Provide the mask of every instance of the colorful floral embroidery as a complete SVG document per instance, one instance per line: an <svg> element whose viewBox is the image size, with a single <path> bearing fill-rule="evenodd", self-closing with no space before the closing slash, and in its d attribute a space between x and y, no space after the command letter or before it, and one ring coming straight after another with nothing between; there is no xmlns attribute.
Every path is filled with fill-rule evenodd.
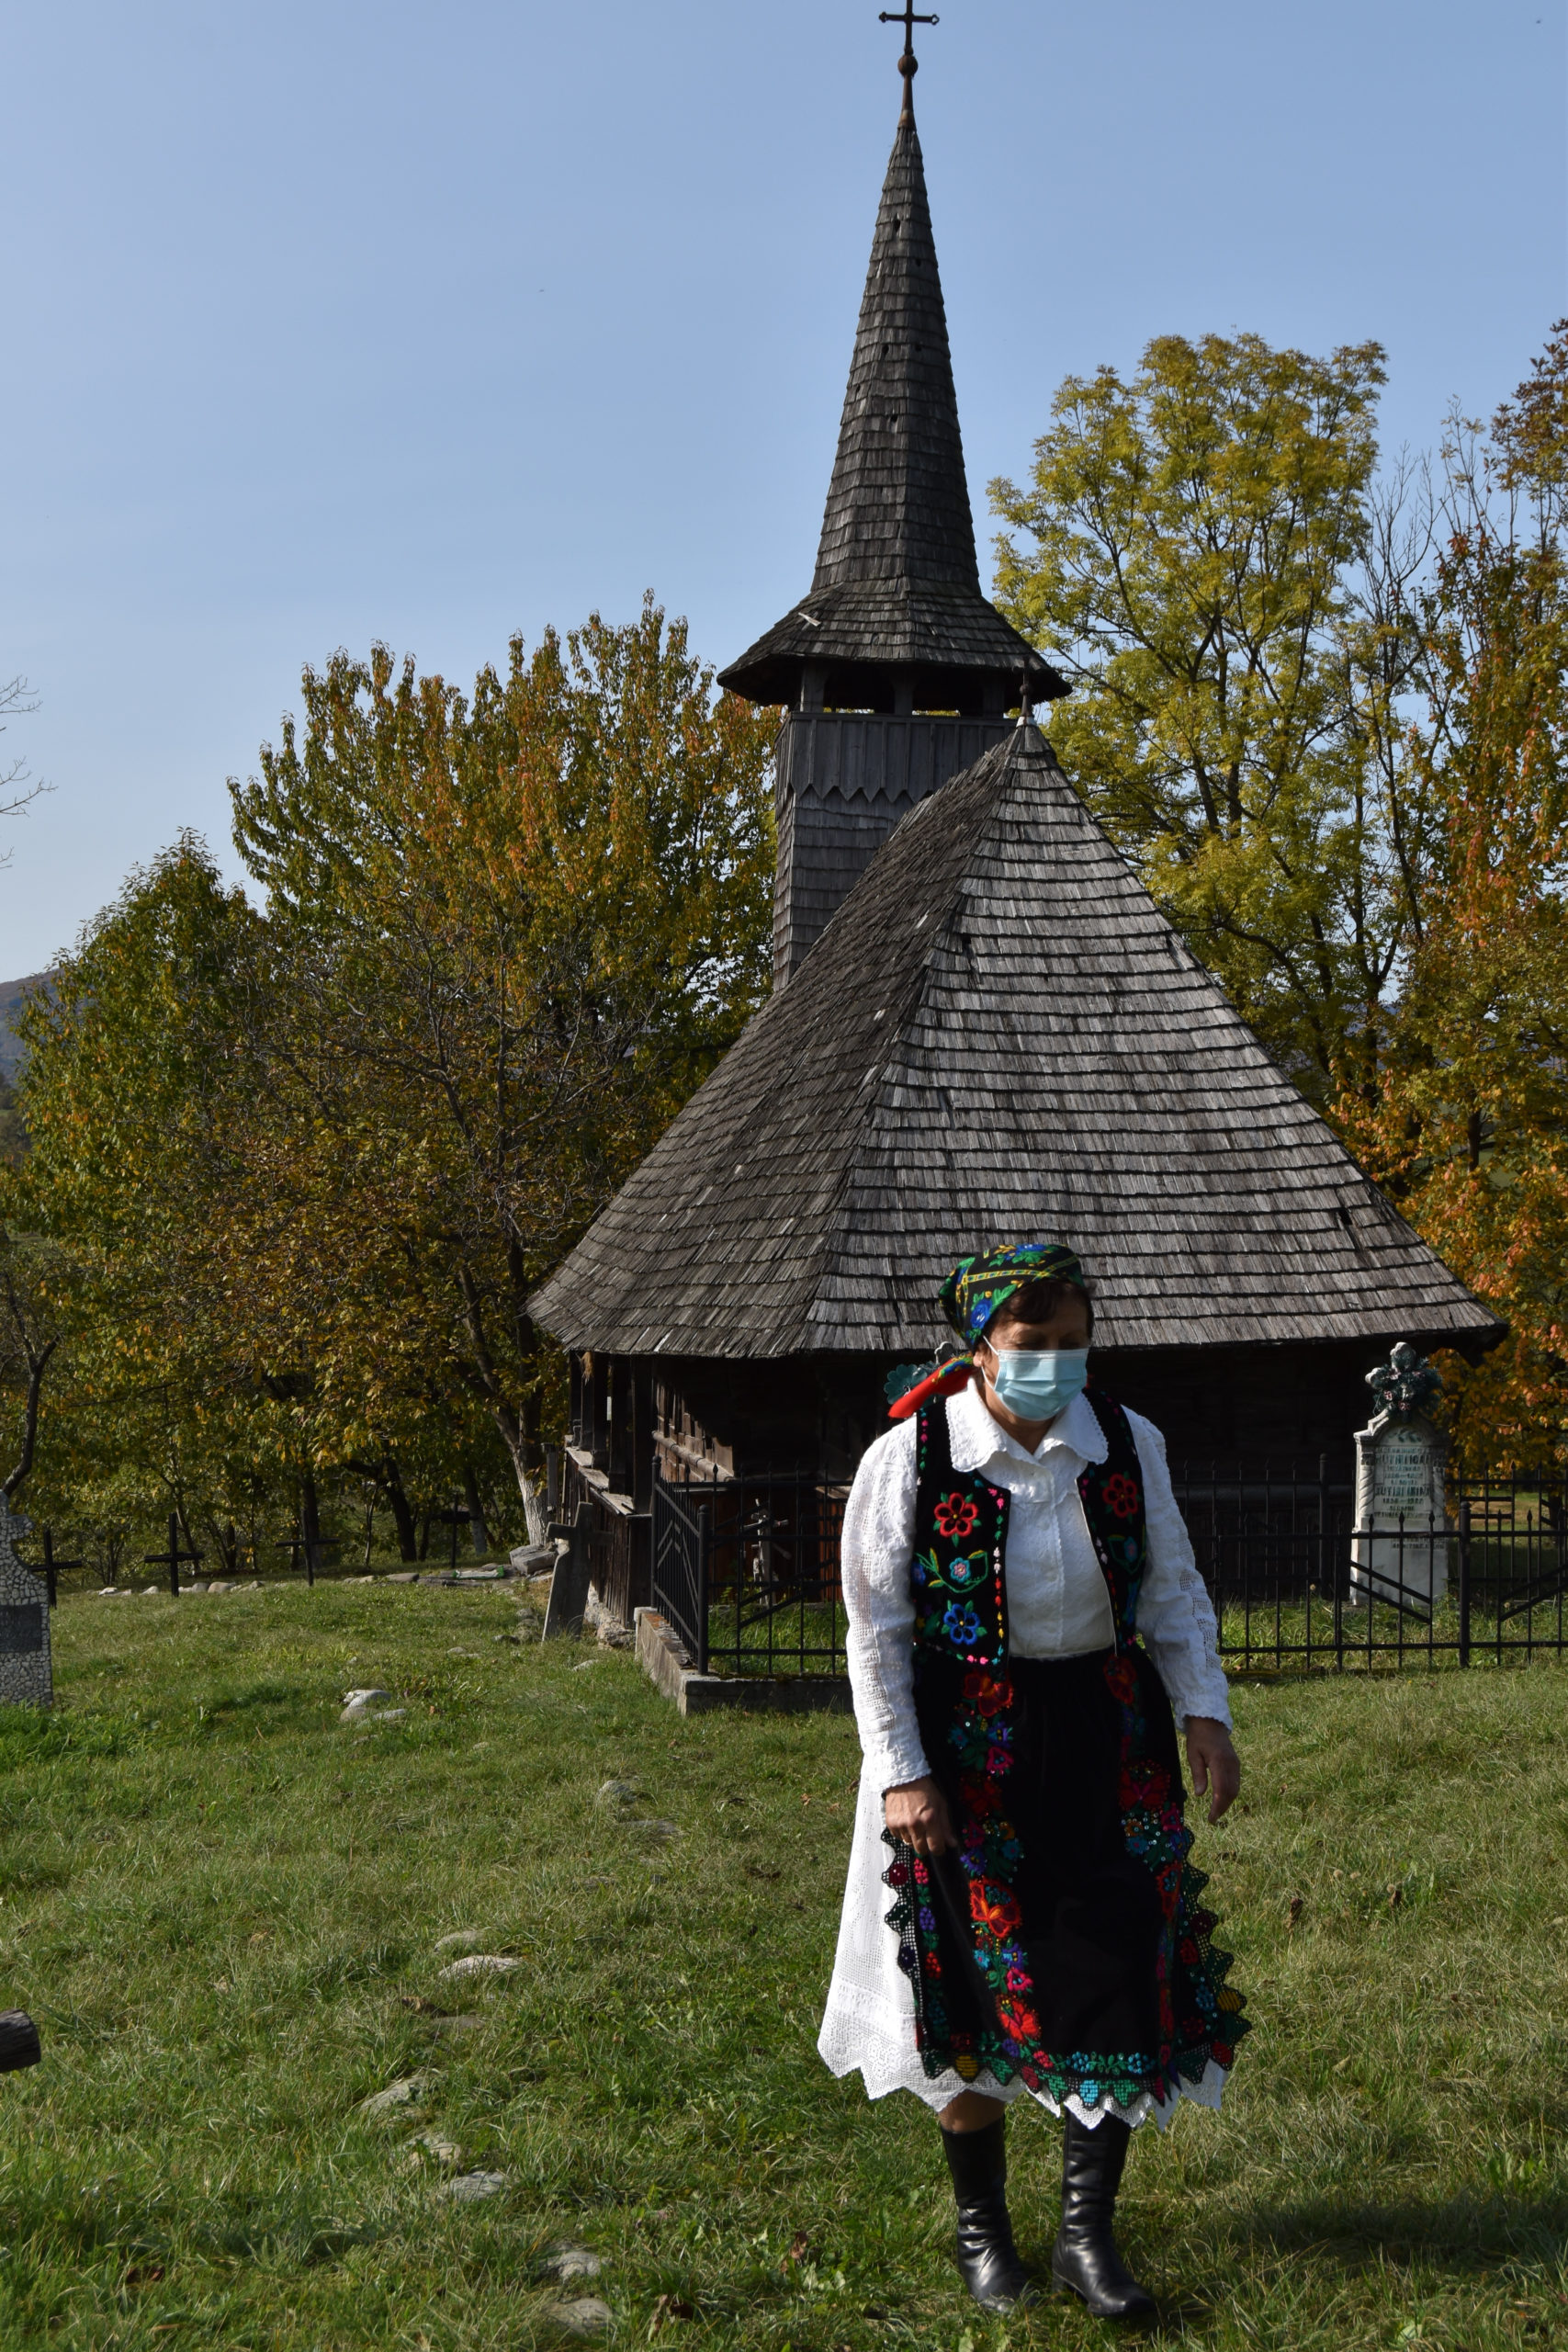
<svg viewBox="0 0 1568 2352"><path fill-rule="evenodd" d="M1134 1514L1140 1509L1141 1498L1137 1482L1124 1474L1117 1473L1103 1480L1101 1490L1105 1506L1118 1517L1125 1519Z"/></svg>
<svg viewBox="0 0 1568 2352"><path fill-rule="evenodd" d="M953 1540L961 1540L971 1533L979 1517L979 1507L973 1498L958 1494L952 1494L937 1504L932 1514L938 1532Z"/></svg>
<svg viewBox="0 0 1568 2352"><path fill-rule="evenodd" d="M980 1620L972 1608L956 1600L948 1605L942 1619L942 1631L954 1647L967 1654L980 1641L983 1630Z"/></svg>

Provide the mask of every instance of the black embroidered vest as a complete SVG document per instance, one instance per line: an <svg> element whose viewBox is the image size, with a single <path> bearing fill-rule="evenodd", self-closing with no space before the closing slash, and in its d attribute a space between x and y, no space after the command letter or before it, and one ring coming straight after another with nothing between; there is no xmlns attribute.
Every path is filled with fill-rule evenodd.
<svg viewBox="0 0 1568 2352"><path fill-rule="evenodd" d="M957 1473L953 1466L945 1400L936 1397L918 1413L916 1534L911 1573L916 1610L916 1649L975 1665L999 1666L1008 1657L1005 1552L1010 1495L978 1471ZM1131 1645L1147 1545L1141 1471L1132 1430L1122 1408L1107 1396L1091 1390L1086 1393L1108 1443L1107 1459L1089 1465L1077 1482L1092 1542L1110 1591L1118 1652Z"/></svg>

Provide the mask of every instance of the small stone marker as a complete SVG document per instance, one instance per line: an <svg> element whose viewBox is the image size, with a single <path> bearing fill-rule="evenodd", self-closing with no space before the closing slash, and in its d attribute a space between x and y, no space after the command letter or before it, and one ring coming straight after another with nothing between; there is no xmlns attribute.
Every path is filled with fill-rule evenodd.
<svg viewBox="0 0 1568 2352"><path fill-rule="evenodd" d="M519 1958L491 1954L474 1953L448 1963L437 1973L441 1980L453 1981L486 1974L502 1974L511 1973L524 1965Z"/></svg>
<svg viewBox="0 0 1568 2352"><path fill-rule="evenodd" d="M344 1702L339 1720L344 1723L356 1722L364 1718L373 1707L381 1702L390 1702L395 1695L382 1688L350 1690L344 1693Z"/></svg>
<svg viewBox="0 0 1568 2352"><path fill-rule="evenodd" d="M550 2307L548 2317L568 2335L587 2335L605 2333L612 2324L613 2315L609 2307L601 2298L590 2296L565 2301Z"/></svg>
<svg viewBox="0 0 1568 2352"><path fill-rule="evenodd" d="M404 2120L406 2112L417 2103L430 2086L432 2079L428 2075L420 2074L410 2077L395 2080L378 2092L371 2095L360 2103L359 2113L368 2120Z"/></svg>
<svg viewBox="0 0 1568 2352"><path fill-rule="evenodd" d="M1357 1432L1356 1517L1350 1577L1352 1603L1381 1601L1428 1617L1446 1596L1450 1545L1444 1476L1447 1441L1425 1410L1441 1391L1441 1379L1411 1344L1401 1341L1392 1350L1390 1361L1367 1376L1379 1409L1367 1428Z"/></svg>
<svg viewBox="0 0 1568 2352"><path fill-rule="evenodd" d="M0 1493L0 1702L51 1706L52 1702L51 1654L47 1591L17 1556L15 1541L29 1532L30 1521L11 1510L9 1497Z"/></svg>
<svg viewBox="0 0 1568 2352"><path fill-rule="evenodd" d="M600 2276L603 2267L601 2257L589 2248L569 2242L564 2242L551 2247L542 2266L542 2275L562 2284Z"/></svg>
<svg viewBox="0 0 1568 2352"><path fill-rule="evenodd" d="M476 2171L460 2176L446 2184L443 2193L457 2202L478 2201L499 2193L508 2185L510 2176L502 2172Z"/></svg>
<svg viewBox="0 0 1568 2352"><path fill-rule="evenodd" d="M473 1952L480 1947L484 1940L483 1931L468 1928L460 1928L447 1932L436 1939L434 1948L435 1951L457 1951Z"/></svg>

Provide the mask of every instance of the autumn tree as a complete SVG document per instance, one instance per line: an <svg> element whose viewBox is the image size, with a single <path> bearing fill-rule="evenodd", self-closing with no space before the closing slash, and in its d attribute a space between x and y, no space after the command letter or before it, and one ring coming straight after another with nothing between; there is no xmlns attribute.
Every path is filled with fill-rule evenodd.
<svg viewBox="0 0 1568 2352"><path fill-rule="evenodd" d="M1051 734L1070 775L1172 919L1308 1092L1322 1100L1393 970L1404 915L1395 832L1420 853L1398 710L1419 654L1406 592L1427 556L1421 523L1399 495L1380 508L1372 491L1382 348L1370 343L1318 359L1247 335L1156 338L1130 379L1110 368L1062 384L1027 487L994 482L992 503L1008 528L998 541L998 603L1073 682L1073 697L1052 711Z"/></svg>
<svg viewBox="0 0 1568 2352"><path fill-rule="evenodd" d="M23 1103L33 1147L25 1175L49 1229L81 1253L84 1327L72 1350L65 1488L107 1524L162 1504L221 1551L288 1496L308 1542L322 1529L323 1486L391 1510L407 1556L420 1514L460 1493L478 1538L487 1532L497 1457L525 1500L560 1377L556 1351L532 1329L526 1299L737 1033L766 988L772 860L768 721L725 696L652 604L629 628L591 622L480 675L471 698L381 651L305 673L303 717L234 797L236 838L265 908L224 887L203 844L189 837L130 882L27 1008Z"/></svg>
<svg viewBox="0 0 1568 2352"><path fill-rule="evenodd" d="M1510 1340L1475 1370L1450 1364L1461 1442L1472 1457L1532 1462L1568 1438L1568 322L1562 323L1513 400L1499 408L1487 435L1456 423L1444 455L1444 546L1420 615L1429 692L1427 712L1407 734L1427 814L1427 866L1396 985L1382 1012L1384 1034L1372 1083L1363 1068L1348 1072L1337 1115L1368 1165L1448 1261L1510 1320Z"/></svg>
<svg viewBox="0 0 1568 2352"><path fill-rule="evenodd" d="M265 899L273 980L253 1056L265 1094L267 1161L250 1171L269 1230L252 1237L281 1318L299 1301L321 1395L347 1445L370 1453L427 1379L488 1418L527 1498L559 1361L533 1329L527 1299L734 1037L765 990L773 851L766 776L773 725L735 698L714 698L712 677L649 599L637 623L616 629L595 616L563 642L550 632L531 654L515 639L505 676L483 671L470 698L378 648L365 663L343 655L304 679L304 716L234 797L236 842Z"/></svg>
<svg viewBox="0 0 1568 2352"><path fill-rule="evenodd" d="M244 1057L257 994L265 983L265 926L241 893L225 888L202 843L189 836L129 882L25 1004L17 1024L28 1052L19 1081L31 1149L11 1182L17 1220L70 1253L74 1269L67 1367L56 1388L52 1437L39 1468L51 1511L96 1526L175 1510L191 1539L203 1498L219 1528L256 1482L276 1485L293 1434L267 1394L274 1371L247 1314L244 1256L234 1250L231 1204L243 1193L245 1157L241 1146L254 1093Z"/></svg>

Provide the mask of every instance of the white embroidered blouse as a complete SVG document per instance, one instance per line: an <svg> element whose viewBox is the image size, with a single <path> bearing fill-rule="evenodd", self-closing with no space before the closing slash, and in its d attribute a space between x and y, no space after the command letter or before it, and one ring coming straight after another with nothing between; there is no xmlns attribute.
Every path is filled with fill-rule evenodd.
<svg viewBox="0 0 1568 2352"><path fill-rule="evenodd" d="M1107 1442L1091 1406L1081 1395L1055 1419L1033 1455L1011 1438L987 1410L976 1385L945 1400L953 1468L984 1475L1010 1492L1006 1555L1010 1650L1025 1657L1062 1657L1108 1648L1114 1638L1110 1597L1089 1532L1077 1482L1087 1464L1106 1459ZM926 1777L930 1768L919 1741L913 1700L913 1604L910 1587L916 1497L916 1423L912 1417L876 1440L863 1455L846 1506L841 1549L842 1589L849 1623L847 1654L856 1716L870 1780L880 1792ZM1143 1476L1149 1550L1136 1610L1136 1629L1165 1686L1179 1726L1190 1714L1230 1722L1226 1679L1217 1654L1215 1621L1170 1484L1163 1440L1152 1422L1128 1412Z"/></svg>

